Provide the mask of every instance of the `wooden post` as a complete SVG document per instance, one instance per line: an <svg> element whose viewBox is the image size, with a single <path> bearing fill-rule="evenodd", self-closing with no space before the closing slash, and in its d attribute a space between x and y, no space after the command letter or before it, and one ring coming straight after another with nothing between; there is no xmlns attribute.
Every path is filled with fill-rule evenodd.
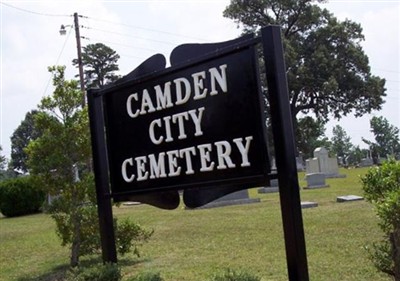
<svg viewBox="0 0 400 281"><path fill-rule="evenodd" d="M102 111L103 109L102 96L96 96L96 90L88 90L88 105L92 144L93 164L95 179L98 210L103 262L109 262L116 263L117 259L113 221L112 208L109 184L106 144L105 140L104 121Z"/></svg>
<svg viewBox="0 0 400 281"><path fill-rule="evenodd" d="M279 26L269 26L262 29L262 40L268 87L269 98L271 113L271 119L276 155L276 163L278 175L279 189L286 250L288 273L290 281L309 281L305 241L301 208L300 196L295 156L295 149L293 128L291 115L286 77L286 69L284 61L283 50L281 36L281 30Z"/></svg>

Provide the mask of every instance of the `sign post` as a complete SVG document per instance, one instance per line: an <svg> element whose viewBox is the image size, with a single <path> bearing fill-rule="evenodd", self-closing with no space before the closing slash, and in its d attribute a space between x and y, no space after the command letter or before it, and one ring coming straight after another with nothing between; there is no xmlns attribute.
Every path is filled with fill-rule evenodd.
<svg viewBox="0 0 400 281"><path fill-rule="evenodd" d="M295 152L294 137L286 77L286 70L284 60L281 36L281 29L277 26L272 26L262 29L262 41L267 78L268 90L271 114L271 121L274 138L275 149L277 156L276 163L278 174L279 189L286 250L288 272L290 281L300 280L303 281L309 280L305 242L301 209L301 205L296 164L295 159Z"/></svg>
<svg viewBox="0 0 400 281"><path fill-rule="evenodd" d="M88 96L88 105L91 134L92 143L93 165L95 177L96 192L99 222L100 235L101 241L103 262L109 262L116 263L117 259L113 220L111 199L110 194L107 159L107 154L104 127L104 119L102 105L102 99L97 96L97 98L89 89Z"/></svg>

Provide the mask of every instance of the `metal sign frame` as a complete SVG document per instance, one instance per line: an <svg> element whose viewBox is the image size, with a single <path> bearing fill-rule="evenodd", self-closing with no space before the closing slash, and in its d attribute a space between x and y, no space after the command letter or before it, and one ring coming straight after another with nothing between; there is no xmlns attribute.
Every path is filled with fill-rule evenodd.
<svg viewBox="0 0 400 281"><path fill-rule="evenodd" d="M289 100L280 27L276 26L269 26L261 29L261 36L250 40L252 44L262 42L265 65L271 114L271 121L276 155L280 155L276 158L277 176L280 188L280 196L285 243L289 281L300 280L304 281L309 280L305 242L301 209L299 188L295 158L295 150L293 128ZM104 262L117 262L114 233L113 228L110 184L105 126L105 116L102 91L88 91L88 99L95 178L102 248ZM222 52L217 51L209 55L207 59L211 60ZM274 175L265 175L271 179ZM241 46L236 46L233 50Z"/></svg>

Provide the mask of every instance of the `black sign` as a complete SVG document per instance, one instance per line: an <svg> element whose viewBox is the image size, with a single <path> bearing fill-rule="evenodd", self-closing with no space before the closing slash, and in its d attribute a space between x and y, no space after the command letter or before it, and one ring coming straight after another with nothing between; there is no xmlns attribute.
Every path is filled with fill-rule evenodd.
<svg viewBox="0 0 400 281"><path fill-rule="evenodd" d="M203 59L182 66L172 67L142 78L127 82L122 86L108 89L104 95L109 164L112 194L140 193L154 191L186 189L192 187L225 186L242 184L244 188L266 183L269 170L265 130L265 120L262 107L263 102L258 81L257 61L253 45L245 45L240 48L226 48L215 57Z"/></svg>
<svg viewBox="0 0 400 281"><path fill-rule="evenodd" d="M181 200L177 190L184 189L183 200L187 206L196 207L236 190L264 184L271 178L278 178L289 280L309 280L296 165L294 139L280 28L276 25L260 29L261 36L257 38L248 37L216 44L192 44L178 46L171 54L171 67L165 70L165 58L161 55L154 55L121 80L106 89L88 91L88 100L96 190L103 258L104 262L117 262L111 200L132 199L168 209L176 208ZM258 80L257 62L254 47L256 43L261 43L267 77L269 107L276 158L277 173L269 174L263 101Z"/></svg>

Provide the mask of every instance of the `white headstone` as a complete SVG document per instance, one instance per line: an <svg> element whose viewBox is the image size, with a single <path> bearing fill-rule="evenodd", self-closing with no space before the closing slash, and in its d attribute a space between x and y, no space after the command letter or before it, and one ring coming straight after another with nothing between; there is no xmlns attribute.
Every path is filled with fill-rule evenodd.
<svg viewBox="0 0 400 281"><path fill-rule="evenodd" d="M306 160L306 173L309 174L318 173L322 173L327 177L341 177L344 175L339 175L339 168L337 160L337 158L330 158L329 155L328 150L323 147L319 147L314 150L314 157L315 158Z"/></svg>
<svg viewBox="0 0 400 281"><path fill-rule="evenodd" d="M318 159L316 158L312 158L314 159L307 159L306 162L306 173L309 174L314 173L318 173L320 172Z"/></svg>
<svg viewBox="0 0 400 281"><path fill-rule="evenodd" d="M314 158L317 158L319 163L319 170L321 173L325 173L328 169L328 151L323 147L319 147L314 150Z"/></svg>
<svg viewBox="0 0 400 281"><path fill-rule="evenodd" d="M347 195L345 196L341 196L337 197L337 202L347 202L358 201L363 200L363 197L354 195Z"/></svg>
<svg viewBox="0 0 400 281"><path fill-rule="evenodd" d="M330 176L334 176L339 174L339 169L338 162L336 158L328 158L327 163L327 170L325 172L326 175Z"/></svg>
<svg viewBox="0 0 400 281"><path fill-rule="evenodd" d="M318 203L316 202L308 201L304 201L306 202L301 202L301 208L303 209L307 208L311 208L318 207Z"/></svg>

